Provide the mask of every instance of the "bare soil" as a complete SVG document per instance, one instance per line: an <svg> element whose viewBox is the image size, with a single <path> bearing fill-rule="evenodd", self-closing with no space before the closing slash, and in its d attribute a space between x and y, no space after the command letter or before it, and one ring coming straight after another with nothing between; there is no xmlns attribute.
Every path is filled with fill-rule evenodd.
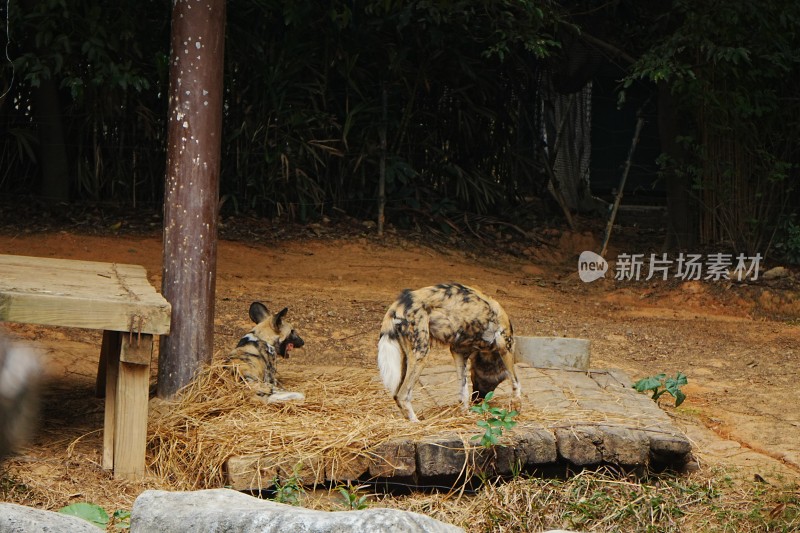
<svg viewBox="0 0 800 533"><path fill-rule="evenodd" d="M250 218L222 221L218 253L215 334L215 357L226 352L250 326L246 309L257 299L274 311L288 305L290 318L307 345L279 364L301 368L305 365L347 365L371 380L376 372L374 358L379 324L387 306L401 290L452 280L477 286L500 301L511 316L519 335L586 337L592 341L592 367L623 369L633 380L662 372L673 375L679 371L688 375L687 401L676 410L665 397L661 404L693 441L700 468L731 467L750 477L800 479L800 416L796 396L797 371L800 364L800 299L794 273L778 280L743 283L704 281L616 281L607 278L587 285L577 277L577 256L584 249L599 249L595 229L577 233L546 229L528 238L493 236L493 240L469 241L437 233L391 231L379 239L372 228L357 221L293 227ZM100 343L100 332L7 323L3 330L38 347L47 366L43 419L33 445L8 462L0 476L6 500L53 509L78 501L92 501L108 508L129 508L138 493L161 483L154 479L134 483L115 481L101 467L103 401L93 395ZM160 223L156 216L129 222L125 217L107 219L88 214L77 222L0 220L0 253L139 264L145 266L154 285L160 289L161 254ZM619 233L618 250L644 252L660 244L658 234Z"/></svg>

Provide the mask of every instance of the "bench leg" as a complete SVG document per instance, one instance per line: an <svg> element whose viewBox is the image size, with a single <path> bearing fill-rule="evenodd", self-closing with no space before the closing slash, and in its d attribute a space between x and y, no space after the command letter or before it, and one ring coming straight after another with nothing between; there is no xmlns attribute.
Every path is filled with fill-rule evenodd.
<svg viewBox="0 0 800 533"><path fill-rule="evenodd" d="M117 383L114 452L114 476L126 479L134 479L143 477L145 472L145 458L147 433L150 365L153 348L153 335L134 336L131 343L129 336L123 334L120 356L120 363Z"/></svg>
<svg viewBox="0 0 800 533"><path fill-rule="evenodd" d="M95 390L95 396L102 399L105 395L106 383L106 377L108 362L108 358L107 351L105 347L106 339L106 335L104 331L103 338L103 347L101 347L100 358L96 379Z"/></svg>
<svg viewBox="0 0 800 533"><path fill-rule="evenodd" d="M153 336L144 334L131 337L125 333L105 332L104 339L108 334L110 347L118 346L116 350L110 349L107 353L106 378L106 399L103 464L104 468L113 468L114 477L126 479L136 479L144 476L149 392L150 364L153 347ZM114 342L114 335L118 340Z"/></svg>
<svg viewBox="0 0 800 533"><path fill-rule="evenodd" d="M116 397L121 341L122 333L114 331L104 331L101 348L100 365L98 372L97 391L99 395L105 393L105 409L103 443L103 468L110 470L114 468L114 437L115 417Z"/></svg>

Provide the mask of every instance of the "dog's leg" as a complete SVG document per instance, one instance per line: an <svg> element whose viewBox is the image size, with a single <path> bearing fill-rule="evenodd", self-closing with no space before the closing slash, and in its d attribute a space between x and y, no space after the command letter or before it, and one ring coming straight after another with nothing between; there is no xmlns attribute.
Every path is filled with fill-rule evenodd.
<svg viewBox="0 0 800 533"><path fill-rule="evenodd" d="M425 365L427 353L421 356L411 357L407 358L411 368L407 368L405 377L395 397L395 400L397 404L411 422L419 422L412 405L411 400L414 386L417 384Z"/></svg>
<svg viewBox="0 0 800 533"><path fill-rule="evenodd" d="M501 357L511 379L512 385L513 397L521 407L521 386L514 365L514 355L513 351L506 350Z"/></svg>
<svg viewBox="0 0 800 533"><path fill-rule="evenodd" d="M426 312L420 311L413 319L408 321L415 326L409 329L409 334L400 341L405 355L406 367L404 377L395 397L397 404L406 415L411 422L419 422L411 404L413 389L417 383L425 366L425 362L429 352L430 346L429 318Z"/></svg>
<svg viewBox="0 0 800 533"><path fill-rule="evenodd" d="M470 393L467 382L467 365L468 357L461 353L456 352L451 347L451 353L454 359L460 390L460 396L462 407L462 411L467 411L469 407L471 393Z"/></svg>

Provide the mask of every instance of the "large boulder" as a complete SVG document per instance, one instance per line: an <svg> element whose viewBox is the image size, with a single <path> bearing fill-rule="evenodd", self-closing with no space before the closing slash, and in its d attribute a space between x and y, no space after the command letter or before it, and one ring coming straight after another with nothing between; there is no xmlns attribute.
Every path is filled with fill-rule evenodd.
<svg viewBox="0 0 800 533"><path fill-rule="evenodd" d="M0 533L60 533L64 532L75 533L97 533L103 530L82 519L74 516L32 508L10 503L0 503Z"/></svg>
<svg viewBox="0 0 800 533"><path fill-rule="evenodd" d="M286 531L324 533L359 533L367 531L392 531L438 533L464 532L462 529L420 514L393 509L379 508L355 511L328 512L311 510L259 499L230 489L212 489L192 492L170 492L154 490L145 491L135 500L131 516L131 533L154 532L224 531L230 533L282 533Z"/></svg>

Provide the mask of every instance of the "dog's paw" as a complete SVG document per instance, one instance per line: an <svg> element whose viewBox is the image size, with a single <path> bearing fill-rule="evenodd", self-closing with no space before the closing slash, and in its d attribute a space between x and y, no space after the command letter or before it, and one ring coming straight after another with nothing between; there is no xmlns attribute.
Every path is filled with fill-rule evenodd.
<svg viewBox="0 0 800 533"><path fill-rule="evenodd" d="M275 391L274 393L266 397L266 403L277 403L291 401L301 401L305 400L305 396L302 392L279 391Z"/></svg>

